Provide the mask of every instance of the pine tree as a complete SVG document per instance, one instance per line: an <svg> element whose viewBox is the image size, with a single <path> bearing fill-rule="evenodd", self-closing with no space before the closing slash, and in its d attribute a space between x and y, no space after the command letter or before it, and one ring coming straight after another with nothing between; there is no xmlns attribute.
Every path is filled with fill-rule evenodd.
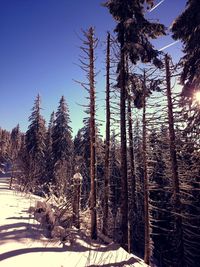
<svg viewBox="0 0 200 267"><path fill-rule="evenodd" d="M7 160L8 160L10 152L10 132L9 132L5 130L0 128L0 153L1 161L3 162Z"/></svg>
<svg viewBox="0 0 200 267"><path fill-rule="evenodd" d="M54 125L52 129L52 148L53 166L54 170L52 183L55 185L55 191L58 196L65 194L67 190L70 190L70 182L72 175L72 169L73 147L72 134L72 130L70 126L70 120L68 107L65 100L63 95L60 100L58 108L56 114Z"/></svg>
<svg viewBox="0 0 200 267"><path fill-rule="evenodd" d="M177 112L178 121L184 123L176 125L176 140L177 156L179 175L180 182L181 200L181 210L183 226L184 252L185 265L190 267L191 266L195 266L198 261L199 263L200 248L199 250L200 234L199 228L198 226L200 222L199 217L200 211L199 207L200 192L199 188L200 183L199 160L199 122L197 118L199 113L199 102L194 101L188 105L184 105L180 113ZM182 99L179 99L178 103L182 103Z"/></svg>
<svg viewBox="0 0 200 267"><path fill-rule="evenodd" d="M183 66L183 70L181 74L181 82L183 85L183 89L182 94L187 97L192 97L193 92L199 89L200 81L200 67L199 63L200 57L200 47L199 43L200 33L200 20L199 16L200 8L200 4L199 0L188 0L186 4L186 8L183 12L174 22L172 26L173 38L176 40L180 39L183 43L183 49L184 55L181 60L181 65Z"/></svg>
<svg viewBox="0 0 200 267"><path fill-rule="evenodd" d="M162 127L160 131L152 130L149 136L149 145L150 151L148 152L150 173L149 177L150 185L150 200L151 212L152 220L151 218L152 230L153 250L153 254L154 260L158 266L164 266L162 267L172 266L174 257L174 253L173 249L170 249L174 237L173 234L173 222L171 214L172 207L171 202L170 180L167 173L170 173L168 164L169 160L169 150L167 129Z"/></svg>
<svg viewBox="0 0 200 267"><path fill-rule="evenodd" d="M48 186L52 181L53 179L53 167L54 161L52 148L52 144L53 142L52 137L55 121L55 114L56 113L52 112L50 119L46 136L46 154L45 152L46 160L46 182Z"/></svg>
<svg viewBox="0 0 200 267"><path fill-rule="evenodd" d="M149 1L113 0L108 0L105 4L114 18L118 23L118 24L115 30L120 47L120 58L118 66L118 86L120 89L120 122L121 144L121 171L122 183L121 206L122 216L121 229L122 237L121 244L126 250L128 247L128 192L127 169L127 156L126 133L126 86L127 80L126 67L125 69L127 55L132 63L135 64L140 60L145 63L152 61L155 65L160 67L161 63L158 59L159 52L153 49L153 47L148 40L150 38L155 38L164 33L164 26L157 23L151 23L144 18L143 7L144 1L151 5L153 1Z"/></svg>
<svg viewBox="0 0 200 267"><path fill-rule="evenodd" d="M113 131L111 135L110 144L110 173L109 194L109 210L113 221L109 219L109 224L108 226L111 230L112 235L111 235L114 241L118 242L120 240L119 231L120 227L118 218L120 206L121 183L120 170L120 147L116 137L115 131ZM108 217L111 219L110 216Z"/></svg>
<svg viewBox="0 0 200 267"><path fill-rule="evenodd" d="M29 119L30 124L26 133L25 140L25 146L28 157L29 166L28 175L28 179L27 183L28 187L31 187L28 189L34 189L34 187L38 185L42 185L44 182L45 159L45 136L46 134L45 121L41 115L40 113L41 109L41 108L40 104L41 100L40 96L38 94L35 101L34 106L32 109L32 113Z"/></svg>
<svg viewBox="0 0 200 267"><path fill-rule="evenodd" d="M80 170L78 171L82 174L83 180L82 179L81 194L81 205L82 209L84 209L88 208L89 202L88 203L90 191L91 184L90 186L90 157L87 156L90 155L90 131L89 118L84 118L83 122L85 126L81 128L78 132L74 139L74 166ZM98 125L96 125L96 134L97 132L96 141L96 166L97 188L97 201L101 202L102 200L103 190L102 191L103 186L103 182L102 179L104 176L104 151L103 142L100 136L98 135L99 131Z"/></svg>
<svg viewBox="0 0 200 267"><path fill-rule="evenodd" d="M90 155L90 144L89 125L89 121L88 119L84 119L83 123L85 124L84 127L79 130L74 140L74 148L75 166L78 166L79 170L83 177L81 191L81 208L83 209L87 207L88 203L89 196L90 190L90 158L87 156Z"/></svg>
<svg viewBox="0 0 200 267"><path fill-rule="evenodd" d="M10 150L11 150L9 154L10 154L10 158L12 167L12 172L10 182L10 188L12 187L13 177L18 158L20 149L21 147L21 143L22 135L20 131L19 124L14 128L12 129L10 137L11 141L11 143Z"/></svg>
<svg viewBox="0 0 200 267"><path fill-rule="evenodd" d="M11 153L10 151L11 156L13 159L17 158L18 153L21 145L21 134L19 126L19 124L14 128L12 129L11 134Z"/></svg>

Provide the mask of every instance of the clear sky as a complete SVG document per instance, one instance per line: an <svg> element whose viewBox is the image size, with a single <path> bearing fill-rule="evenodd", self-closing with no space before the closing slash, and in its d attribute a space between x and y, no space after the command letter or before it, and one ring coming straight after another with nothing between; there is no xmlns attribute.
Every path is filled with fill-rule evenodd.
<svg viewBox="0 0 200 267"><path fill-rule="evenodd" d="M31 109L36 95L40 93L42 100L42 113L48 123L51 111L56 111L60 97L64 95L69 106L74 134L82 127L82 120L85 115L81 106L76 103L86 103L84 90L72 80L84 80L84 75L81 69L77 66L80 53L79 47L81 42L78 36L82 36L81 29L86 29L90 26L95 26L97 36L100 40L97 52L98 58L96 68L101 71L97 78L98 82L97 85L98 99L97 103L100 107L99 113L102 120L104 116L103 107L104 90L105 85L104 78L104 44L107 30L113 31L115 23L112 18L107 9L101 6L103 0L0 0L0 127L11 130L18 122L22 131L26 131L28 124L28 118L31 113ZM176 16L182 12L185 6L186 0L164 0L161 5L148 14L148 18L154 19L158 19L168 27L172 22ZM171 54L175 61L179 60L181 48L181 44L179 43L165 50L165 51ZM169 35L155 42L156 49L159 49L173 42Z"/></svg>

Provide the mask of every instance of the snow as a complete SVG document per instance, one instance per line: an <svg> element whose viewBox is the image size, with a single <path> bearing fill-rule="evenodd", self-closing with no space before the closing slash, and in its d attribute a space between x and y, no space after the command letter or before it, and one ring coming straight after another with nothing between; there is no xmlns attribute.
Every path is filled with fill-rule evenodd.
<svg viewBox="0 0 200 267"><path fill-rule="evenodd" d="M144 267L146 266L142 260L135 256L126 252L116 244L112 243L108 245L103 245L98 242L91 242L88 236L84 235L84 231L79 231L75 228L72 230L73 238L72 242L61 243L61 240L51 240L45 237L45 232L30 212L30 207L34 207L37 201L42 198L33 195L20 193L9 189L9 178L5 175L1 174L0 179L0 209L1 213L0 220L0 266L3 267L33 267L31 266L38 267L80 267L84 266L93 267L102 266L106 267L117 266L117 267L124 266Z"/></svg>

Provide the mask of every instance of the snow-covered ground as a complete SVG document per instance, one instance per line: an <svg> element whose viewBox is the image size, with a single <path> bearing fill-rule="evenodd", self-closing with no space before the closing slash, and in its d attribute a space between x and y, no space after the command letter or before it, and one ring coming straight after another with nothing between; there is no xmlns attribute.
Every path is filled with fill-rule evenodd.
<svg viewBox="0 0 200 267"><path fill-rule="evenodd" d="M79 267L86 266L94 267L101 266L110 267L114 266L119 267L131 266L138 267L146 266L142 260L133 255L130 255L117 245L112 243L106 246L99 243L91 242L88 237L81 232L75 232L76 237L75 241L72 245L64 244L66 245L61 244L59 240L52 240L45 238L44 231L38 222L34 220L33 216L29 212L29 208L34 206L39 197L31 195L27 195L9 189L9 178L5 175L1 174L0 179L0 267L41 267Z"/></svg>

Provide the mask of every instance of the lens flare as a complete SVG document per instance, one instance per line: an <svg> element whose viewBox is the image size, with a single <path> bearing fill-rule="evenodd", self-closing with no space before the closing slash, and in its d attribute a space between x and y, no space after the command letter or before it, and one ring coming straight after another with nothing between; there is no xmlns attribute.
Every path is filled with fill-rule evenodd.
<svg viewBox="0 0 200 267"><path fill-rule="evenodd" d="M200 91L197 91L195 94L195 101L199 103L200 105Z"/></svg>

